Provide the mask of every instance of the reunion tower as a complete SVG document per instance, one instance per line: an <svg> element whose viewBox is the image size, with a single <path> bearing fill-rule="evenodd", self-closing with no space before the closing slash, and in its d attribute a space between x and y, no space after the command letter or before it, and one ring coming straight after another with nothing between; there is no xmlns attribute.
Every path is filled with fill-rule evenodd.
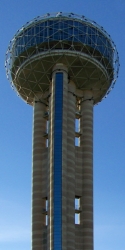
<svg viewBox="0 0 125 250"><path fill-rule="evenodd" d="M37 17L22 27L16 34L10 43L6 56L6 68L7 76L11 82L12 87L25 102L33 106L34 113L33 117L33 141L32 164L32 250L93 250L93 106L102 100L110 91L113 88L118 76L119 62L118 54L115 45L105 30L94 22L76 14L60 12Z"/></svg>

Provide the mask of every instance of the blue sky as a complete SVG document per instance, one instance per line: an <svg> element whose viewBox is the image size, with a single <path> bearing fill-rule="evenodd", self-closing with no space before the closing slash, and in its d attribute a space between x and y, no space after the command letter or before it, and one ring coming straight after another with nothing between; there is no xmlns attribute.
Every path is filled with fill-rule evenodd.
<svg viewBox="0 0 125 250"><path fill-rule="evenodd" d="M20 1L16 0L1 0L0 7L0 29L1 33L0 44L0 67L1 87L0 98L1 102L0 115L1 119L0 128L0 163L0 169L1 173L0 182L0 250L31 250L31 165L32 157L31 153L32 149L32 108L24 103L11 88L6 76L4 67L5 55L9 42L18 29L24 24L35 17L42 15L48 12L56 12L60 11L81 14L95 21L105 29L111 36L117 47L120 59L120 68L119 77L114 89L110 93L107 98L98 105L94 107L94 231L94 242L95 250L125 250L125 79L124 75L125 55L125 0L86 0L62 0L44 1L38 0L25 0Z"/></svg>

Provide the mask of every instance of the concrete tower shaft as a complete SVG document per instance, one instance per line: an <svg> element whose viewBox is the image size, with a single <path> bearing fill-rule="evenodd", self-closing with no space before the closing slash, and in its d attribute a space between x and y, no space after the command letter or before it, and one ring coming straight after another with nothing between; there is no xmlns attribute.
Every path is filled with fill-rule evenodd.
<svg viewBox="0 0 125 250"><path fill-rule="evenodd" d="M32 223L33 227L32 246L32 250L49 249L77 250L85 248L89 250L93 250L93 138L93 97L91 91L79 91L79 97L74 83L69 81L68 71L67 67L62 64L58 64L53 68L52 77L52 83L50 87L49 98L49 114L46 114L47 105L46 98L41 100L40 96L35 100L34 107L34 122L33 157L33 199ZM80 120L80 129L75 131L75 119ZM45 131L47 120L49 120L49 129L46 135ZM79 145L75 146L75 137L80 139ZM46 147L46 141L48 137L49 139L48 147ZM80 204L76 204L77 200Z"/></svg>

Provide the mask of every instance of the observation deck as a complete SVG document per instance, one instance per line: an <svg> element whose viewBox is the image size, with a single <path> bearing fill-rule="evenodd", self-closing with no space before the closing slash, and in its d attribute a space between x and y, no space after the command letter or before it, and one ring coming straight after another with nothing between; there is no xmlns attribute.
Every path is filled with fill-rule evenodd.
<svg viewBox="0 0 125 250"><path fill-rule="evenodd" d="M12 86L23 99L29 104L33 105L34 98L39 92L42 95L49 90L49 86L51 82L52 69L56 63L62 63L67 66L68 70L69 78L71 80L76 84L76 88L82 90L91 90L93 93L94 104L98 103L104 97L108 94L114 85L118 75L119 63L118 53L114 44L110 37L103 28L96 24L95 22L88 19L83 16L79 16L72 13L68 14L60 12L53 14L48 14L34 19L22 27L16 34L10 43L6 56L6 63L7 75L12 84Z"/></svg>

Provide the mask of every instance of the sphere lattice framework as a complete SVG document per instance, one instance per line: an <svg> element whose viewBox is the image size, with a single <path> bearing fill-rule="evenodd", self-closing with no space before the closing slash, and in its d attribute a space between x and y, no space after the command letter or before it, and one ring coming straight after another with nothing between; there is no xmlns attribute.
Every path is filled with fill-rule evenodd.
<svg viewBox="0 0 125 250"><path fill-rule="evenodd" d="M82 90L91 89L93 92L94 103L101 101L103 97L106 97L114 85L118 76L119 64L119 59L116 47L110 37L103 28L98 25L93 21L87 19L83 16L79 16L72 13L68 14L60 12L53 14L48 14L38 17L27 23L19 30L17 32L9 45L6 55L6 62L5 64L7 76L16 92L28 103L32 105L36 94L41 93L42 96L48 89L51 82L51 75L53 66L57 63L62 63L67 66L70 79L76 84L77 88Z"/></svg>

